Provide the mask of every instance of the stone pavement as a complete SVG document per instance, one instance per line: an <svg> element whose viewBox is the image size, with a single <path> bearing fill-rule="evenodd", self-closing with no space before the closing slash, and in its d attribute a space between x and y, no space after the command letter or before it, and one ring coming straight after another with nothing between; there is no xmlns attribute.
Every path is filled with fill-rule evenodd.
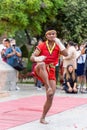
<svg viewBox="0 0 87 130"><path fill-rule="evenodd" d="M87 104L83 105L80 105L82 106L76 107L74 108L57 114L50 116L49 116L46 118L49 122L49 124L45 125L39 123L39 120L34 121L29 123L27 123L23 125L14 127L15 128L8 129L11 130L35 130L33 129L38 130L87 130ZM19 84L17 85L21 88L20 89L19 91L13 91L7 92L7 95L3 96L3 93L1 97L0 95L0 102L1 102L17 99L25 97L27 97L35 95L45 95L45 90L43 87L42 90L37 90L35 86L33 85L35 84ZM57 96L65 97L63 96L78 97L78 98L82 97L84 101L84 98L87 98L87 94L77 93L79 94L67 94L63 91L59 89L58 90L57 88L55 96L56 95Z"/></svg>

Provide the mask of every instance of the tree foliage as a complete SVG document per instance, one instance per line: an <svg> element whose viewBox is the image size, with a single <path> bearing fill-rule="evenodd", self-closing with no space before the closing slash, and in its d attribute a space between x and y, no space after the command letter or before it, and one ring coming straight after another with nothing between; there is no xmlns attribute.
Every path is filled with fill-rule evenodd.
<svg viewBox="0 0 87 130"><path fill-rule="evenodd" d="M57 31L58 35L58 37L63 38L61 39L71 40L76 41L74 42L80 43L84 40L87 39L87 1L85 0L65 0L64 2L64 6L62 6L62 7L58 9L58 14L56 16L54 21L53 22L48 20L47 24L46 25L46 26L51 25L53 24L55 27Z"/></svg>
<svg viewBox="0 0 87 130"><path fill-rule="evenodd" d="M28 29L30 34L36 35L37 33L40 34L43 28L42 29L42 24L45 23L46 23L47 19L54 19L56 14L57 14L58 7L59 9L63 3L63 0L3 0L1 1L0 2L0 34L3 34L4 32L8 34L14 34L16 31Z"/></svg>
<svg viewBox="0 0 87 130"><path fill-rule="evenodd" d="M63 29L62 31L63 37L67 39L71 39L75 41L76 42L81 42L85 39L87 38L87 1L85 0L65 0L65 5L62 9L62 13L64 17L62 25L62 29Z"/></svg>
<svg viewBox="0 0 87 130"><path fill-rule="evenodd" d="M80 42L87 38L87 4L86 0L0 0L0 34L4 34L5 33L8 35L12 36L16 34L21 41L21 43L24 38L26 40L23 42L27 42L27 40L29 44L32 36L37 36L35 37L41 36L43 37L45 29L49 26L54 26L58 33L58 37L63 38L61 39L73 40L76 42ZM27 39L25 38L26 36L27 38Z"/></svg>

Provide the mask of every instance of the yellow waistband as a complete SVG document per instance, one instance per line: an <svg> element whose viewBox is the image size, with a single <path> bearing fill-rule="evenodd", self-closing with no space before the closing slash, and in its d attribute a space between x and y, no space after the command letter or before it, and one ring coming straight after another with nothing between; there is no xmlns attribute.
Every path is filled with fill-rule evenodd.
<svg viewBox="0 0 87 130"><path fill-rule="evenodd" d="M45 65L48 66L51 68L55 68L55 65L52 63L48 64Z"/></svg>

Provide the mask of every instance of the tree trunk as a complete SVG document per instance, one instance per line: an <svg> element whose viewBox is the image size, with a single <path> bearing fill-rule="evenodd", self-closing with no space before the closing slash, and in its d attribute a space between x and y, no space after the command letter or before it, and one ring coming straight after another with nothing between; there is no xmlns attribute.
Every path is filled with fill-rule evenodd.
<svg viewBox="0 0 87 130"><path fill-rule="evenodd" d="M31 45L31 39L29 34L26 28L25 31L28 42L28 44Z"/></svg>

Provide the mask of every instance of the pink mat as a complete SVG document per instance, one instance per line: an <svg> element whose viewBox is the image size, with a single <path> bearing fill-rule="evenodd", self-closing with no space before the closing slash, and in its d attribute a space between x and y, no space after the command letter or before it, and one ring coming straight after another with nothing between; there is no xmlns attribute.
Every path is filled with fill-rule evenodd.
<svg viewBox="0 0 87 130"><path fill-rule="evenodd" d="M39 119L42 113L42 109L45 101L45 96L31 96L33 97L24 98L16 100L9 101L1 103L0 104L0 130L6 130L13 127L27 123L28 123L35 120ZM81 98L65 97L55 97L53 103L53 104L48 114L49 115L51 115L62 112L66 110L68 110L77 106L79 106L83 104L86 104L87 102L87 98Z"/></svg>

